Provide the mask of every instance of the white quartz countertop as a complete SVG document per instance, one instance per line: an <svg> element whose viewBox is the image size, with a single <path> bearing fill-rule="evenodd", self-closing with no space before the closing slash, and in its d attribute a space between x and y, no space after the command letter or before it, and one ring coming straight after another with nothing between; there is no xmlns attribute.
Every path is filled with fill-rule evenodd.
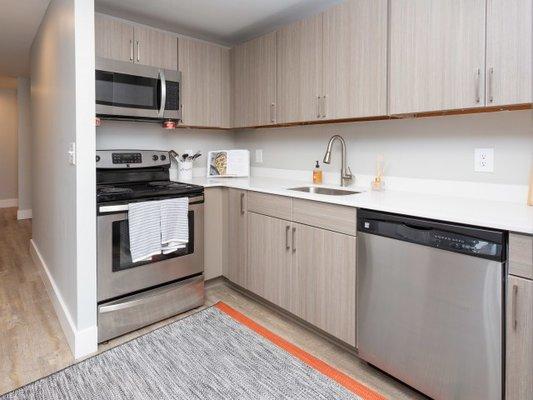
<svg viewBox="0 0 533 400"><path fill-rule="evenodd" d="M533 234L533 207L518 203L495 201L428 194L394 191L375 192L367 188L350 187L345 189L363 192L357 194L337 196L308 193L288 190L290 188L305 186L317 186L304 181L288 180L261 177L239 178L208 178L200 177L192 179L191 183L207 187L226 187L259 192L342 205L408 215L432 219L505 230L521 233ZM341 188L333 185L319 185L324 187Z"/></svg>

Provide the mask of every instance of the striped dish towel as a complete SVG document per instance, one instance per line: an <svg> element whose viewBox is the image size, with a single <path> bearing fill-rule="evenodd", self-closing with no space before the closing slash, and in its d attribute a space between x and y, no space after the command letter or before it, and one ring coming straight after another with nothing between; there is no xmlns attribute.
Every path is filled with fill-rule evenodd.
<svg viewBox="0 0 533 400"><path fill-rule="evenodd" d="M180 249L185 248L189 240L188 217L188 210L189 202L187 197L179 198L168 199L160 201L161 205L161 247L163 254L168 254Z"/></svg>
<svg viewBox="0 0 533 400"><path fill-rule="evenodd" d="M130 248L131 256L133 263L143 261L150 260L153 255L161 254L161 205L159 201L152 201L148 202L139 202L129 204L128 218L129 222Z"/></svg>

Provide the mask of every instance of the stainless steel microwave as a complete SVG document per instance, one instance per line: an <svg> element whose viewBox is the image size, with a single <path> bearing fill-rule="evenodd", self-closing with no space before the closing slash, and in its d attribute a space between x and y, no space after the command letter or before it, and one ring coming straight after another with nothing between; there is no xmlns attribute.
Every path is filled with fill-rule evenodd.
<svg viewBox="0 0 533 400"><path fill-rule="evenodd" d="M96 113L98 117L112 119L143 120L164 120L168 119L181 120L181 104L180 100L181 88L181 75L179 71L163 69L121 61L97 57L96 62Z"/></svg>

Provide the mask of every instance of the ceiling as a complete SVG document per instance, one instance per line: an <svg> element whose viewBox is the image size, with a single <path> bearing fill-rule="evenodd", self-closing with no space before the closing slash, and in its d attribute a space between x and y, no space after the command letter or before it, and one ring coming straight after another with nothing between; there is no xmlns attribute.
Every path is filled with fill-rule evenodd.
<svg viewBox="0 0 533 400"><path fill-rule="evenodd" d="M0 75L4 75L13 77L29 75L29 56L30 48L43 16L48 6L50 0L1 0L0 25Z"/></svg>
<svg viewBox="0 0 533 400"><path fill-rule="evenodd" d="M95 7L97 11L109 14L162 29L227 45L233 45L274 30L278 27L321 11L332 4L339 3L341 0L153 0L148 2L144 0L95 0Z"/></svg>

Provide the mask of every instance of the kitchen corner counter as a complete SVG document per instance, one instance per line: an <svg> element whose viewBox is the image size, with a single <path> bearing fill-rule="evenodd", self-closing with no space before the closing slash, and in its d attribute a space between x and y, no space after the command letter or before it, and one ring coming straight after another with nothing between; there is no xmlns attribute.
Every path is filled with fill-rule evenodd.
<svg viewBox="0 0 533 400"><path fill-rule="evenodd" d="M288 190L290 188L301 186L320 186L332 188L341 188L333 185L313 185L308 182L302 181L259 177L241 178L212 178L198 177L193 179L191 183L207 187L225 187L258 192L335 204L414 216L452 222L511 231L520 233L533 234L533 208L524 204L449 196L393 191L374 192L366 188L350 187L345 189L362 191L362 193L348 195L336 196L308 193Z"/></svg>

